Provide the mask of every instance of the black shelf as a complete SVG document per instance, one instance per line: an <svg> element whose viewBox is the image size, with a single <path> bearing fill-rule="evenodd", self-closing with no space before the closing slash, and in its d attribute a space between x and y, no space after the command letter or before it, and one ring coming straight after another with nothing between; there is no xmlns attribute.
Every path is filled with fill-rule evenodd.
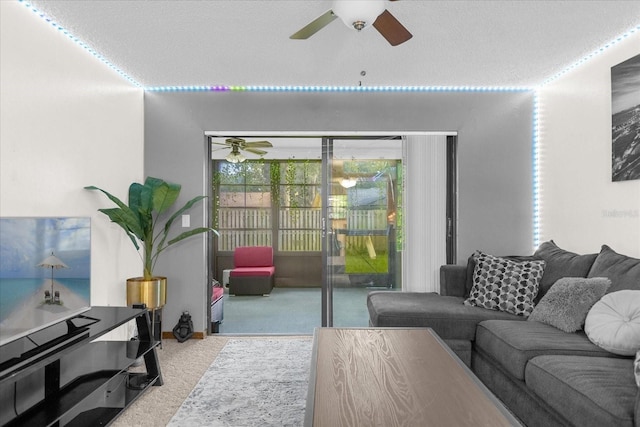
<svg viewBox="0 0 640 427"><path fill-rule="evenodd" d="M149 315L146 310L121 307L96 307L83 314L81 319L76 319L82 330L78 333L74 328L58 327L39 334L42 344L41 350L30 348L21 354L5 355L4 346L0 349L4 359L0 376L0 413L0 424L11 426L23 425L36 426L86 426L107 425L152 385L162 385L162 379L157 359L156 349L159 343L151 337ZM135 318L138 327L139 341L92 341L108 332ZM145 363L146 372L129 372L130 367L142 357ZM39 342L33 337L24 337L31 342ZM51 332L65 330L61 336Z"/></svg>

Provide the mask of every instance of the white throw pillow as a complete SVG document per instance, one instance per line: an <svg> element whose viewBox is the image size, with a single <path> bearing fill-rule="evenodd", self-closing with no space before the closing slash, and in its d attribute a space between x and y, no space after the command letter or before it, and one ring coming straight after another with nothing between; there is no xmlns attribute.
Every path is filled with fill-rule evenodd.
<svg viewBox="0 0 640 427"><path fill-rule="evenodd" d="M610 352L618 355L633 356L640 348L640 290L622 290L605 295L593 305L586 318L584 330L588 337L593 343Z"/></svg>

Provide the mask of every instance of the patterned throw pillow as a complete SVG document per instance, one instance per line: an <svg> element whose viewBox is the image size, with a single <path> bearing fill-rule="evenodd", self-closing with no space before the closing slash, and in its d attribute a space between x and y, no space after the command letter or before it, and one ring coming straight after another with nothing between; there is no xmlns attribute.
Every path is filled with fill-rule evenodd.
<svg viewBox="0 0 640 427"><path fill-rule="evenodd" d="M477 250L473 256L476 260L476 264L473 275L473 285L469 296L463 304L512 313L516 315L529 316L534 309L534 299L537 294L546 262L542 260L533 260L520 262L487 254Z"/></svg>

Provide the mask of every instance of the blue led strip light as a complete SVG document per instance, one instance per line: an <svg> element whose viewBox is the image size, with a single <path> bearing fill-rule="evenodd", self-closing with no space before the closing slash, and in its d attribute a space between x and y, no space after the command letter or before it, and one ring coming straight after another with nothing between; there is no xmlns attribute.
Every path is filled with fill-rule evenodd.
<svg viewBox="0 0 640 427"><path fill-rule="evenodd" d="M572 71L576 68L592 59L594 57L602 53L611 47L623 41L632 35L640 30L640 23L633 28L606 44L601 47L595 51L577 61L561 71L553 75L542 82L541 86L548 84L560 78L566 74Z"/></svg>
<svg viewBox="0 0 640 427"><path fill-rule="evenodd" d="M137 87L142 87L142 85L140 84L127 74L105 58L91 47L70 33L63 27L55 22L50 18L31 5L28 1L22 0L17 0L41 18L81 47L90 53L96 58L113 70L122 77Z"/></svg>
<svg viewBox="0 0 640 427"><path fill-rule="evenodd" d="M233 86L218 85L214 86L173 86L145 87L144 90L150 92L406 92L520 92L527 92L533 90L533 87L517 86Z"/></svg>
<svg viewBox="0 0 640 427"><path fill-rule="evenodd" d="M539 111L539 94L537 89L534 93L533 106L532 141L532 174L533 208L533 246L535 251L540 244L542 228L541 221L540 178L540 168L541 156L539 142L539 128L540 122Z"/></svg>

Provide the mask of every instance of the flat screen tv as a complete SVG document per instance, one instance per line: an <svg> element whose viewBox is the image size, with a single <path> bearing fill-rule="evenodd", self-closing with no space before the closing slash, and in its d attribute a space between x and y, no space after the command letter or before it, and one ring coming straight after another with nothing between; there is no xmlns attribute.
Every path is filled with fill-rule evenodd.
<svg viewBox="0 0 640 427"><path fill-rule="evenodd" d="M77 315L90 308L90 286L91 236L90 218L78 217L4 217L0 219L0 346L48 326Z"/></svg>

